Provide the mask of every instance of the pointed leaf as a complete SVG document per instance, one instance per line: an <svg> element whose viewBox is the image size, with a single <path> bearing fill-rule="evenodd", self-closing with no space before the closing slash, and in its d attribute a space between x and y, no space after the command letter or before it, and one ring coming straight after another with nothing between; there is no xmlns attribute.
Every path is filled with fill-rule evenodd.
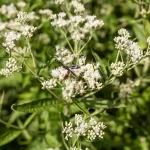
<svg viewBox="0 0 150 150"><path fill-rule="evenodd" d="M139 41L146 41L146 36L144 28L144 26L140 24L135 23L133 26L134 33L135 33L137 38L138 38Z"/></svg>
<svg viewBox="0 0 150 150"><path fill-rule="evenodd" d="M88 115L90 115L90 114L86 107L84 103L79 102L76 100L72 99L75 105L84 113Z"/></svg>
<svg viewBox="0 0 150 150"><path fill-rule="evenodd" d="M146 33L147 37L150 36L150 23L147 19L143 19L143 22Z"/></svg>
<svg viewBox="0 0 150 150"><path fill-rule="evenodd" d="M20 105L14 104L12 105L12 109L18 111L31 113L34 112L38 112L50 109L50 107L52 107L59 106L60 104L60 100L58 103L58 100L53 99L49 98L45 98L45 99L36 100L31 102Z"/></svg>
<svg viewBox="0 0 150 150"><path fill-rule="evenodd" d="M8 130L10 131L6 131L4 134L0 135L0 146L4 145L12 141L16 138L21 134L21 131L19 130Z"/></svg>
<svg viewBox="0 0 150 150"><path fill-rule="evenodd" d="M99 99L101 100L93 100L95 101L91 100L88 100L84 101L84 105L85 104L87 108L116 108L127 107L123 104L122 104L118 103L120 104L114 103L114 101L107 100L103 100Z"/></svg>

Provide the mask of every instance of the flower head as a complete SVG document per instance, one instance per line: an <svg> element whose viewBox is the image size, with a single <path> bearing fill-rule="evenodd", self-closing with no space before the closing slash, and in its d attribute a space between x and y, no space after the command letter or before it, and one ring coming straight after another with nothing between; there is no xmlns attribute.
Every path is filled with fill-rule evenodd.
<svg viewBox="0 0 150 150"><path fill-rule="evenodd" d="M1 69L0 74L1 75L3 75L7 77L11 75L15 72L19 72L22 68L19 64L18 66L17 60L16 62L15 58L11 58L13 57L9 58L8 62L7 60L6 63L6 67L3 69Z"/></svg>

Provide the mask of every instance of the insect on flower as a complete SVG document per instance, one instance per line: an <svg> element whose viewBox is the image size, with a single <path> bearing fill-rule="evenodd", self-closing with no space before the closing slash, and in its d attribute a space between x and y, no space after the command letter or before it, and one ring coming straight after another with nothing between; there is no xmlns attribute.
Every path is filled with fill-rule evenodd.
<svg viewBox="0 0 150 150"><path fill-rule="evenodd" d="M69 74L72 73L76 78L76 74L70 69L79 69L81 67L79 66L74 65L72 66L63 66L63 68L68 70L67 74L64 76L64 79L68 78Z"/></svg>

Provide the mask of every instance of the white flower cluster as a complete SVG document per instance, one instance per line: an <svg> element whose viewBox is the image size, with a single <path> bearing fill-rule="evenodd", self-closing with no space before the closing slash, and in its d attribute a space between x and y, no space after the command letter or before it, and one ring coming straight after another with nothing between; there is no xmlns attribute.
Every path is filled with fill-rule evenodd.
<svg viewBox="0 0 150 150"><path fill-rule="evenodd" d="M59 28L65 28L65 30L69 32L71 36L72 39L75 40L80 40L85 38L86 34L90 34L91 32L92 31L103 26L104 24L104 22L100 20L98 20L97 21L96 16L72 16L68 18L70 19L65 19L66 15L66 13L63 12L59 13L57 16L55 15L54 14L52 19L55 19L51 22L52 26L55 26Z"/></svg>
<svg viewBox="0 0 150 150"><path fill-rule="evenodd" d="M22 35L23 35L27 38L28 38L32 37L34 32L36 29L36 27L27 25L22 25L24 26L21 26Z"/></svg>
<svg viewBox="0 0 150 150"><path fill-rule="evenodd" d="M6 22L0 22L0 31L4 30L6 28L7 24Z"/></svg>
<svg viewBox="0 0 150 150"><path fill-rule="evenodd" d="M60 150L60 148L56 148L58 147L54 148L48 148L44 150Z"/></svg>
<svg viewBox="0 0 150 150"><path fill-rule="evenodd" d="M83 150L83 149L75 147L71 147L70 150ZM85 148L85 150L91 150L89 148Z"/></svg>
<svg viewBox="0 0 150 150"><path fill-rule="evenodd" d="M148 37L147 40L148 45L150 45L150 37Z"/></svg>
<svg viewBox="0 0 150 150"><path fill-rule="evenodd" d="M11 58L13 57L9 58L8 62L7 60L6 63L6 67L3 69L1 69L0 74L1 75L3 75L7 77L11 75L15 72L19 72L22 68L22 67L18 65L16 60L14 59L16 58Z"/></svg>
<svg viewBox="0 0 150 150"><path fill-rule="evenodd" d="M59 5L63 3L65 0L55 0L55 4L59 4Z"/></svg>
<svg viewBox="0 0 150 150"><path fill-rule="evenodd" d="M18 16L16 20L17 21L21 23L21 25L19 29L18 29L21 33L21 34L27 38L28 38L32 37L34 32L36 29L36 27L25 24L27 20L35 20L39 19L38 16L35 15L35 12L29 12L31 13L23 12L19 12L17 16Z"/></svg>
<svg viewBox="0 0 150 150"><path fill-rule="evenodd" d="M65 126L62 132L63 133L65 134L65 139L68 140L74 136L72 135L76 135L77 137L82 136L86 137L87 138L91 141L95 139L96 139L96 137L104 138L103 137L104 133L103 130L107 127L102 123L104 122L97 122L94 118L90 118L90 120L85 122L82 117L81 115L76 114L75 117L74 123L70 122L69 123L65 122Z"/></svg>
<svg viewBox="0 0 150 150"><path fill-rule="evenodd" d="M94 89L100 89L102 85L103 84L98 81L101 79L101 76L98 69L96 65L92 64L87 64L82 66L81 67L82 78L83 77L87 83L89 88Z"/></svg>
<svg viewBox="0 0 150 150"><path fill-rule="evenodd" d="M8 52L9 54L10 50L18 52L15 50L17 49L16 42L17 42L21 39L21 35L25 36L27 38L31 37L33 34L33 33L36 29L36 27L27 25L24 23L28 20L29 16L26 12L19 12L18 15L17 19L11 20L6 24L4 24L1 28L7 27L12 29L12 30L5 33L4 36L5 40L3 44L2 42L3 47L5 47L7 52ZM17 30L18 31L13 31L13 30Z"/></svg>
<svg viewBox="0 0 150 150"><path fill-rule="evenodd" d="M124 50L129 57L131 59L132 63L136 63L142 58L143 54L140 47L138 46L136 42L134 42L129 39L130 35L129 35L128 31L127 31L124 29L120 29L118 32L119 36L114 38L115 43L116 41L115 47L120 50Z"/></svg>
<svg viewBox="0 0 150 150"><path fill-rule="evenodd" d="M17 13L18 12L14 4L12 3L8 4L10 5L2 5L0 8L0 13L4 15L6 15L7 18L13 18Z"/></svg>
<svg viewBox="0 0 150 150"><path fill-rule="evenodd" d="M28 20L33 21L34 20L38 20L39 18L39 16L35 14L37 13L33 11L32 11L28 13Z"/></svg>
<svg viewBox="0 0 150 150"><path fill-rule="evenodd" d="M82 16L77 14L72 16L73 15L67 16L68 15L64 12L60 12L59 14L53 14L51 17L52 20L51 25L55 27L63 29L70 34L72 40L76 40L78 41L83 39L87 37L87 34L92 34L92 32L98 28L102 27L104 24L104 22L100 20L97 19L96 16L91 16L87 15L85 16L84 12ZM78 0L74 0L70 2L74 9L75 7L75 13L82 12L85 10L84 5L77 1Z"/></svg>
<svg viewBox="0 0 150 150"><path fill-rule="evenodd" d="M18 3L17 1L17 6L20 8L24 8L26 5L27 4L23 1L19 1Z"/></svg>
<svg viewBox="0 0 150 150"><path fill-rule="evenodd" d="M42 87L43 85L42 89L51 89L55 87L56 85L57 87L57 80L55 79L52 79L42 82Z"/></svg>
<svg viewBox="0 0 150 150"><path fill-rule="evenodd" d="M119 61L120 62L112 63L110 67L111 71L111 73L115 76L120 76L124 73L123 72L125 65L124 63Z"/></svg>
<svg viewBox="0 0 150 150"><path fill-rule="evenodd" d="M119 97L122 99L129 99L131 96L134 90L135 85L133 81L129 79L128 78L127 83L122 83L119 87Z"/></svg>
<svg viewBox="0 0 150 150"><path fill-rule="evenodd" d="M56 15L57 14L53 14L51 17L51 19L53 19L53 21L51 23L51 25L59 28L63 28L68 26L69 22L69 21L65 19L66 15L66 13L64 12L62 12Z"/></svg>
<svg viewBox="0 0 150 150"><path fill-rule="evenodd" d="M52 14L52 10L48 9L40 9L39 12L39 14L44 15L51 16Z"/></svg>
<svg viewBox="0 0 150 150"><path fill-rule="evenodd" d="M74 58L74 56L68 49L62 48L61 47L57 45L56 48L56 52L57 60L61 61L64 65L66 65L72 63L72 62Z"/></svg>
<svg viewBox="0 0 150 150"><path fill-rule="evenodd" d="M9 51L12 50L15 46L15 41L18 41L20 39L21 35L20 33L14 31L10 31L10 32L4 34L5 40L5 42L1 44Z"/></svg>
<svg viewBox="0 0 150 150"><path fill-rule="evenodd" d="M73 79L67 78L69 79L64 80L64 86L62 88L62 94L65 99L69 99L69 98L73 97L78 94L83 94L85 91L86 86L85 85L83 81L81 80L78 81Z"/></svg>
<svg viewBox="0 0 150 150"><path fill-rule="evenodd" d="M28 16L27 12L20 12L17 14L17 19L15 20L23 24L27 21L29 17Z"/></svg>
<svg viewBox="0 0 150 150"><path fill-rule="evenodd" d="M45 80L46 86L49 82L50 86L47 86L47 89L50 89L56 86L57 85L53 83L53 79L57 80L60 84L61 82L62 90L62 94L65 99L68 99L77 95L83 94L88 90L92 90L99 89L102 87L102 83L100 82L101 78L100 71L99 73L98 67L100 66L93 64L89 64L91 63L85 64L86 57L82 56L78 59L78 65L80 66L66 66L67 65L72 64L74 58L72 53L66 49L65 48L61 48L58 46L56 46L56 55L58 60L62 62L65 66L61 66L61 67L56 68L51 71L52 78L51 81L46 81Z"/></svg>
<svg viewBox="0 0 150 150"><path fill-rule="evenodd" d="M65 79L66 75L68 74L68 70L62 67L58 67L58 68L52 70L51 75L55 78L61 81Z"/></svg>
<svg viewBox="0 0 150 150"><path fill-rule="evenodd" d="M77 13L83 12L85 10L84 5L80 3L76 0L73 0L71 3L74 8L74 12Z"/></svg>

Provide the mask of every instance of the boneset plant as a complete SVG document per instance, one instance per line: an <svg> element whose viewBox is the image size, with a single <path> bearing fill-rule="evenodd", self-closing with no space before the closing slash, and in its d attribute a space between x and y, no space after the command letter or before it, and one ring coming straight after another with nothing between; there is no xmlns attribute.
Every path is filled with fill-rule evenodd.
<svg viewBox="0 0 150 150"><path fill-rule="evenodd" d="M61 118L63 123L62 128L62 136L65 147L69 150L81 150L83 137L87 141L91 142L97 138L103 138L104 130L107 127L97 115L101 114L108 108L99 108L93 107L94 103L93 104L94 99L89 99L107 85L113 83L117 77L121 76L134 67L144 58L150 54L150 36L147 40L147 50L143 51L138 44L138 43L132 40L130 33L125 29L121 28L118 32L118 36L114 38L115 47L117 51L115 62L111 62L110 65L104 65L99 55L92 50L90 52L96 60L91 60L87 59L85 51L93 35L104 26L104 22L94 15L89 15L85 8L84 3L80 0L67 1L65 0L56 0L55 3L58 7L62 7L62 11L56 14L54 14L51 10L47 9L39 10L38 15L33 12L25 12L17 10L14 6L10 6L15 9L14 14L9 14L8 18L17 15L17 17L12 20L7 24L5 23L3 30L5 31L4 36L4 41L2 45L8 55L8 59L4 68L0 70L0 75L7 77L11 76L15 72L25 73L24 70L28 70L27 75L31 74L40 82L42 90L47 90L53 96L52 100L48 98L46 99L38 100L20 105L14 104L11 108L17 111L33 112L49 110L49 107L56 107L61 114ZM61 33L66 41L66 48L58 44L54 47L55 53L51 56L51 60L50 64L43 62L45 70L55 62L58 67L48 70L46 77L40 74L42 68L38 68L38 62L32 48L32 44L29 39L34 38L34 34L38 31L44 23L49 21L52 27L53 28ZM132 89L134 86L130 80L126 86L123 82L120 86L120 97L130 96L132 93ZM39 18L47 15L46 19L37 28L30 23L33 18L38 20ZM73 104L77 106L80 111L80 114L74 114L72 118L70 117L69 108ZM24 124L24 129L30 122L31 120ZM116 107L115 100L111 108ZM17 137L22 132L20 131L12 140ZM89 112L90 108L94 109L94 112ZM8 12L8 5L4 7ZM4 5L0 10L3 13ZM130 92L124 91L131 88ZM23 7L25 3L18 5ZM1 145L8 143L9 141L2 143ZM22 45L22 41L24 41L24 45ZM88 107L86 103L90 103ZM11 21L12 27L10 24Z"/></svg>

